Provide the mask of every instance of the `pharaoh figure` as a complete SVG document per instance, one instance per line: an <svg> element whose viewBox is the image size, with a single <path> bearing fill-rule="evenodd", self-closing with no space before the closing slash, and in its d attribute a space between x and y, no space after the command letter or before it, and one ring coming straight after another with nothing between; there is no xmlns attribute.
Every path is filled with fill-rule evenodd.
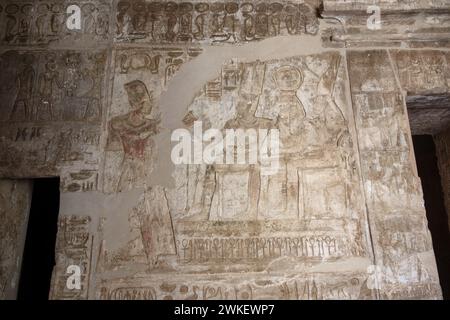
<svg viewBox="0 0 450 320"><path fill-rule="evenodd" d="M120 142L123 150L123 157L121 165L120 174L116 189L117 193L131 188L137 184L140 177L149 175L151 170L151 154L153 143L151 136L158 134L158 125L160 120L151 118L151 113L153 106L153 100L144 83L138 80L125 84L125 89L127 93L131 111L125 114L113 118L110 123L110 131L109 144L116 142Z"/></svg>
<svg viewBox="0 0 450 320"><path fill-rule="evenodd" d="M216 187L212 201L211 218L216 219L253 220L257 219L259 198L261 181L260 174L260 163L251 164L222 165L218 164L213 166L216 173ZM255 116L262 90L265 74L266 64L258 62L253 64L244 65L236 108L236 113L235 117L227 121L224 127L225 132L230 129L236 130L240 129L245 130L252 129L258 132L258 129L271 129L273 126L273 121ZM245 158L250 160L250 153L253 150L258 150L257 146L251 144L250 139L246 139L245 148ZM233 151L235 163L239 152L236 145Z"/></svg>

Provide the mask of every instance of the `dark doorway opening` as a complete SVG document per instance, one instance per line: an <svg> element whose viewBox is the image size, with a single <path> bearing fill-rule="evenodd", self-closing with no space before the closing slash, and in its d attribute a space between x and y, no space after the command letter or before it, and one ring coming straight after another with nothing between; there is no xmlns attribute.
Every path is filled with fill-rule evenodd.
<svg viewBox="0 0 450 320"><path fill-rule="evenodd" d="M43 178L34 180L31 206L28 224L20 278L18 292L18 300L48 300L52 273L55 262L55 249L60 198L59 189L59 178Z"/></svg>
<svg viewBox="0 0 450 320"><path fill-rule="evenodd" d="M448 226L448 218L444 202L442 187L437 161L436 150L432 135L413 135L413 141L418 172L422 185L428 224L432 237L434 251L436 259L440 282L443 292L444 299L450 299L450 236Z"/></svg>

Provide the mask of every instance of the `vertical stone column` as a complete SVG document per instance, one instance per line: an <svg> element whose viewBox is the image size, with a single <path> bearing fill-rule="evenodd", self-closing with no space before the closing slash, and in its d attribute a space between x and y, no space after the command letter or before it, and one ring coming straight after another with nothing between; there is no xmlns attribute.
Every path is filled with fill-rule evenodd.
<svg viewBox="0 0 450 320"><path fill-rule="evenodd" d="M22 259L22 254L26 238L27 224L31 202L32 190L32 182L28 180L0 180L0 300L7 299L15 299L17 295Z"/></svg>
<svg viewBox="0 0 450 320"><path fill-rule="evenodd" d="M431 298L441 298L441 290L439 284L431 238L428 228L420 182L416 172L406 108L405 99L387 50L371 50L369 51L348 51L348 63L351 92L360 151L365 193L376 265L373 270L372 285L377 288L381 299Z"/></svg>

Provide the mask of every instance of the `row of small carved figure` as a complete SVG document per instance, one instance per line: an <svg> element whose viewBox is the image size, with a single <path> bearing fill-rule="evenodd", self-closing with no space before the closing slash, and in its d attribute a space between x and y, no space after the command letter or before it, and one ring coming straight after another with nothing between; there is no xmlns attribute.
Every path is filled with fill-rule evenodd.
<svg viewBox="0 0 450 320"><path fill-rule="evenodd" d="M336 239L328 236L322 237L279 237L261 238L257 237L251 238L217 238L209 239L199 238L178 240L177 243L179 250L180 259L186 262L203 262L209 260L224 260L243 259L256 260L286 256L305 257L321 257L334 256L338 254L338 247Z"/></svg>

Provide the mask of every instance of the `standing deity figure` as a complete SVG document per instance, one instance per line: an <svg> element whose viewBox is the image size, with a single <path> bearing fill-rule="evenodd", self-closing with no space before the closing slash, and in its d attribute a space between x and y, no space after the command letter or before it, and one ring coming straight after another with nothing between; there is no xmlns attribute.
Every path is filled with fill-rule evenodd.
<svg viewBox="0 0 450 320"><path fill-rule="evenodd" d="M123 191L139 184L138 181L141 177L149 175L152 168L151 155L151 151L153 144L151 137L158 133L158 127L160 120L151 118L151 113L153 106L153 100L145 85L142 81L136 80L125 84L125 89L128 96L128 101L130 105L131 111L125 114L112 118L110 125L110 143L115 140L120 142L124 153L121 165L120 174L116 189L117 192Z"/></svg>

